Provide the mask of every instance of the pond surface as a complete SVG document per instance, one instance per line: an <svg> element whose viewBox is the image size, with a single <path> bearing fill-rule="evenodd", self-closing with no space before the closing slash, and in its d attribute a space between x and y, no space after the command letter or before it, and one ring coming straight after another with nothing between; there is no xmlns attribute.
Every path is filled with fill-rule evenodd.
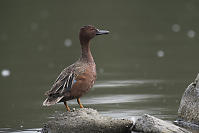
<svg viewBox="0 0 199 133"><path fill-rule="evenodd" d="M62 69L76 61L80 54L80 47L78 37L79 28L84 25L91 24L101 29L109 30L111 34L97 37L92 40L91 48L97 67L98 78L96 84L88 93L80 99L85 107L96 109L103 115L108 115L113 117L126 118L138 117L146 113L171 122L175 120L177 116L177 112L181 97L185 89L195 78L198 72L199 64L198 60L199 38L198 34L199 30L198 26L199 20L199 3L196 1L188 1L184 0L176 1L143 0L115 1L91 1L87 0L83 1L44 1L40 2L20 0L22 1L0 1L0 70L1 74L0 79L0 100L1 104L0 111L0 132L17 132L32 133L37 132L50 117L57 111L67 111L62 103L51 107L42 107L42 103L45 99L44 92L48 90ZM71 108L79 108L76 99L68 102Z"/></svg>

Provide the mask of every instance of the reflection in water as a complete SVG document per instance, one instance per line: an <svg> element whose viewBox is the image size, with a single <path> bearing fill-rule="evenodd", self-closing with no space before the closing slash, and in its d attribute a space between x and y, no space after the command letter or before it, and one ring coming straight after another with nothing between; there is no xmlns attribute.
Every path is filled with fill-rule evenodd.
<svg viewBox="0 0 199 133"><path fill-rule="evenodd" d="M163 80L112 80L108 81L101 81L97 82L94 86L94 88L98 88L111 87L115 87L130 86L137 86L145 84L154 84L163 82Z"/></svg>
<svg viewBox="0 0 199 133"><path fill-rule="evenodd" d="M11 131L9 132L14 133L41 133L42 128L41 130L41 128L37 128L33 129L28 129L24 130L12 131L14 132ZM8 131L7 129L6 131ZM0 128L0 130L1 130L1 129Z"/></svg>
<svg viewBox="0 0 199 133"><path fill-rule="evenodd" d="M160 95L110 95L104 96L104 95L100 97L91 97L87 99L82 98L82 102L85 104L105 104L120 103L135 102L146 101L144 100L159 98L162 96Z"/></svg>

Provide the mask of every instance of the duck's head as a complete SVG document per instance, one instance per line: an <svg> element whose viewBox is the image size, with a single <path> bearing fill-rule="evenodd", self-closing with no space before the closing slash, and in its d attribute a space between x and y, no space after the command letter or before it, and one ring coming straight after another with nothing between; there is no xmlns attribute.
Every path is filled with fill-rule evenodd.
<svg viewBox="0 0 199 133"><path fill-rule="evenodd" d="M88 26L84 26L80 29L79 36L81 42L81 40L84 41L88 41L93 38L97 35L109 34L108 33L110 32L105 30L100 30L91 25L86 25Z"/></svg>

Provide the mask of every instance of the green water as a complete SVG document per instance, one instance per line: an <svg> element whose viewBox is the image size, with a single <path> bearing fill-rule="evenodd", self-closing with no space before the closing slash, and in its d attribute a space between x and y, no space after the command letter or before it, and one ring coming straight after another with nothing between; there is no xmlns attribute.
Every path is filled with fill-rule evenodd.
<svg viewBox="0 0 199 133"><path fill-rule="evenodd" d="M81 100L85 107L97 109L101 114L116 117L130 118L134 116L137 117L146 113L150 114L165 120L171 121L176 120L179 103L182 95L185 89L194 79L198 72L199 63L198 59L199 38L198 34L199 28L199 2L195 0L178 0L174 1L170 0L151 0L105 1L90 1L92 0L76 1L63 0L57 1L28 1L24 0L14 1L1 0L0 5L0 69L1 73L0 78L0 100L1 104L0 111L0 132L19 132L23 130L36 130L42 127L45 122L57 111L66 111L62 104L50 107L41 107L42 103L45 98L44 92L48 90L63 68L71 64L79 58L80 52L80 47L78 37L79 28L84 25L91 24L96 26L96 28L109 30L111 34L97 37L93 39L91 48L97 67L98 76L97 81L94 87L88 94L81 98ZM71 108L79 108L75 100L68 103Z"/></svg>

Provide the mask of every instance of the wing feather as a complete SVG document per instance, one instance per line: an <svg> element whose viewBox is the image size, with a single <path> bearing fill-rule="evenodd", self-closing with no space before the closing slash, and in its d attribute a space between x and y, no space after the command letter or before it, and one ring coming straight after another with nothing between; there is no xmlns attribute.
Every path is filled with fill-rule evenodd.
<svg viewBox="0 0 199 133"><path fill-rule="evenodd" d="M65 81L61 92L62 93L65 91L69 91L72 87L73 81L75 77L74 78L74 73L71 73Z"/></svg>
<svg viewBox="0 0 199 133"><path fill-rule="evenodd" d="M47 93L46 91L46 94L48 97L43 104L43 105L47 105L46 106L52 105L59 102L63 97L64 96L64 92L68 92L67 91L69 92L72 87L74 79L76 82L75 78L75 74L74 72L70 72L72 73L68 73L67 75L61 75L64 73L61 73L59 77L63 77L61 78L57 78L56 82L53 85L51 89L51 91L50 89Z"/></svg>

